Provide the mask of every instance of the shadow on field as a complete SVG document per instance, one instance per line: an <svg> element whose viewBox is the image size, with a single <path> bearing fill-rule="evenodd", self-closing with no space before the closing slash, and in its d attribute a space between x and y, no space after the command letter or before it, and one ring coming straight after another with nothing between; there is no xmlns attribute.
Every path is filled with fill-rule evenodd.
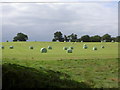
<svg viewBox="0 0 120 90"><path fill-rule="evenodd" d="M80 83L70 79L70 76L64 73L63 73L56 71L56 72L54 71L45 69L41 67L40 68L39 70L32 68L19 65L15 64L5 63L7 64L3 64L2 67L3 70L2 71L3 74L2 75L3 82L2 85L3 85L3 89L14 88L90 88L90 86L82 82Z"/></svg>

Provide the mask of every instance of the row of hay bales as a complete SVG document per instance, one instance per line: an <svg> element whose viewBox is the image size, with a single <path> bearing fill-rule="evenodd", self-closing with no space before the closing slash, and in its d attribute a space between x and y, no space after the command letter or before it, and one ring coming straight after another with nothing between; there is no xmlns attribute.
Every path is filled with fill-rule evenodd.
<svg viewBox="0 0 120 90"><path fill-rule="evenodd" d="M63 50L67 50L67 53L72 53L74 48L75 47L68 47L70 48L64 47L63 46ZM83 46L83 49L87 49L88 47L85 43ZM97 47L93 47L93 50L97 50ZM101 48L106 48L103 46L101 46Z"/></svg>
<svg viewBox="0 0 120 90"><path fill-rule="evenodd" d="M43 53L47 53L47 49L52 50L52 47L50 46L49 45L46 49L45 47L40 49L40 52ZM32 46L30 46L29 49L34 49L34 47Z"/></svg>
<svg viewBox="0 0 120 90"><path fill-rule="evenodd" d="M9 49L13 49L15 47L13 46L9 46ZM6 48L4 46L0 46L1 50L2 49Z"/></svg>
<svg viewBox="0 0 120 90"><path fill-rule="evenodd" d="M67 51L67 53L72 53L74 48L75 47L63 47L64 48L62 49ZM49 45L46 49L45 47L40 49L40 52L43 53L47 53L47 49L52 50L52 47L50 46ZM83 46L83 49L87 49L88 47L85 43ZM13 46L9 46L10 49L13 49L15 47ZM34 47L32 46L30 46L29 49L34 49ZM93 50L97 50L97 47L93 47ZM1 46L2 49L4 49L4 46ZM101 48L106 48L103 46L101 46Z"/></svg>
<svg viewBox="0 0 120 90"><path fill-rule="evenodd" d="M83 46L83 49L87 49L88 47L85 43ZM96 48L94 45L93 50L97 50L97 46ZM101 46L101 48L106 48L103 46Z"/></svg>
<svg viewBox="0 0 120 90"><path fill-rule="evenodd" d="M43 53L47 53L47 49L45 48L41 48L40 52ZM50 50L52 50L52 47L50 46L46 47Z"/></svg>

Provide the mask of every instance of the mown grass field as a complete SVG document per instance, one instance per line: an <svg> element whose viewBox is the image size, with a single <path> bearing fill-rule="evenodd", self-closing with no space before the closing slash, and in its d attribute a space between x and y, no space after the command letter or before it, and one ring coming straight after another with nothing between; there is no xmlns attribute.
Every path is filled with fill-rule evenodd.
<svg viewBox="0 0 120 90"><path fill-rule="evenodd" d="M118 43L105 42L103 43L86 42L81 43L61 42L3 42L2 45L6 48L2 49L2 54L3 72L4 82L7 86L10 82L12 82L11 86L22 87L20 86L27 87L38 87L42 86L45 87L49 87L70 88L74 87L74 88L78 87L78 88L82 87L101 88L118 88L118 81L119 83L118 76ZM17 71L18 75L17 77L7 83L5 81L9 74L8 71L13 73L14 71L14 75ZM40 53L40 49L44 47L49 47L47 46L52 46L53 49L48 51L47 53ZM67 53L64 49L63 51L63 47L70 47L70 46L74 47L73 52L74 53ZM28 80L26 78L23 74L19 77L19 74L23 73L23 72L27 72ZM21 78L18 85L16 85L16 78L20 78ZM86 44L88 47L88 49L83 49L83 44ZM98 50L94 51L91 49L95 46L96 46ZM14 49L9 49L9 46L14 46ZM29 45L34 47L34 49L29 49ZM21 86L21 81L23 77L24 86L23 83ZM27 82L31 79L32 84L28 83ZM105 46L104 50L103 48L102 50L101 46ZM35 82L39 82L36 85ZM36 71L40 73L33 72ZM12 77L10 72L10 77ZM20 71L24 71L22 72L20 73ZM33 76L30 75L34 74L33 75ZM51 76L51 77L48 76L52 75ZM42 73L39 72L41 71Z"/></svg>

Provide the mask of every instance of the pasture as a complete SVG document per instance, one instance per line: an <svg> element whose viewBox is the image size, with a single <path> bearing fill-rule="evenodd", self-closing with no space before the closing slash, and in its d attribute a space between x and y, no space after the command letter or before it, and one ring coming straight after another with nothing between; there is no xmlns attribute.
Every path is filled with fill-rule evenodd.
<svg viewBox="0 0 120 90"><path fill-rule="evenodd" d="M69 76L69 81L70 80L76 81L72 84L72 81L68 82L70 84L66 84L64 81L63 85L60 84L61 81L56 79L54 79L54 82L59 82L58 86L55 87L65 88L72 87L79 87L81 84L80 88L81 87L83 86L84 88L88 86L94 88L118 88L118 81L119 83L118 76L118 43L106 42L80 42L76 43L68 42L3 42L2 44L4 47L4 49L1 49L0 50L2 50L2 62L4 66L5 70L6 70L10 68L5 65L7 64L10 65L11 70L12 70L18 73L17 69L15 69L15 66L12 67L12 65L21 66L27 67L29 68L33 68L39 71L40 70L51 70L55 72L59 72L59 74L57 73L58 76L60 73L64 73L65 74L61 77L65 79L65 80L68 79L68 77L65 77L65 75L68 75ZM67 53L67 50L63 50L63 47L73 47L72 53ZM51 45L52 49L47 49L47 53L41 53L40 50L42 48L48 48L49 45L50 47ZM83 49L83 45L86 44L88 48L87 49ZM14 46L13 50L9 48L9 46ZM31 46L35 47L33 49L29 49L30 45ZM93 47L97 47L97 50L93 50ZM78 85L78 84L74 83L76 82L81 83ZM48 84L50 84L47 80L45 79ZM103 46L106 48L101 48L101 46ZM4 71L3 71L4 73L8 71ZM44 78L46 77L41 76ZM23 78L25 78L24 75ZM51 86L54 87L54 85ZM84 86L83 84L84 82Z"/></svg>

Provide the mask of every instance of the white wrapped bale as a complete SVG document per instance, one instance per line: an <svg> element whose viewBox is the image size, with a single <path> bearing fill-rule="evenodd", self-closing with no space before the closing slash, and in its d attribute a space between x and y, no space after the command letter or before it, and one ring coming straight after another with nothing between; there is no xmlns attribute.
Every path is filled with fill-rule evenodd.
<svg viewBox="0 0 120 90"><path fill-rule="evenodd" d="M87 46L85 43L83 46Z"/></svg>
<svg viewBox="0 0 120 90"><path fill-rule="evenodd" d="M106 48L103 46L101 46L101 48Z"/></svg>
<svg viewBox="0 0 120 90"><path fill-rule="evenodd" d="M81 42L83 42L82 40Z"/></svg>
<svg viewBox="0 0 120 90"><path fill-rule="evenodd" d="M88 47L87 46L83 46L83 49L87 49Z"/></svg>
<svg viewBox="0 0 120 90"><path fill-rule="evenodd" d="M103 42L102 40L101 43Z"/></svg>
<svg viewBox="0 0 120 90"><path fill-rule="evenodd" d="M69 49L68 48L67 53L72 53L72 51L73 50Z"/></svg>
<svg viewBox="0 0 120 90"><path fill-rule="evenodd" d="M69 49L74 49L74 47L69 47Z"/></svg>
<svg viewBox="0 0 120 90"><path fill-rule="evenodd" d="M1 49L4 49L4 46L1 46Z"/></svg>
<svg viewBox="0 0 120 90"><path fill-rule="evenodd" d="M106 42L106 40L103 40L103 42Z"/></svg>
<svg viewBox="0 0 120 90"><path fill-rule="evenodd" d="M9 49L13 49L15 47L11 46L10 45Z"/></svg>
<svg viewBox="0 0 120 90"><path fill-rule="evenodd" d="M43 53L47 53L47 49L45 48L41 48L40 52Z"/></svg>
<svg viewBox="0 0 120 90"><path fill-rule="evenodd" d="M97 50L97 47L93 47L93 50Z"/></svg>
<svg viewBox="0 0 120 90"><path fill-rule="evenodd" d="M31 46L30 45L29 49L33 49L35 47Z"/></svg>
<svg viewBox="0 0 120 90"><path fill-rule="evenodd" d="M50 46L48 46L48 49L52 49L52 47Z"/></svg>
<svg viewBox="0 0 120 90"><path fill-rule="evenodd" d="M114 40L110 41L113 42L114 42Z"/></svg>
<svg viewBox="0 0 120 90"><path fill-rule="evenodd" d="M67 50L68 48L67 47L63 47L63 50Z"/></svg>

